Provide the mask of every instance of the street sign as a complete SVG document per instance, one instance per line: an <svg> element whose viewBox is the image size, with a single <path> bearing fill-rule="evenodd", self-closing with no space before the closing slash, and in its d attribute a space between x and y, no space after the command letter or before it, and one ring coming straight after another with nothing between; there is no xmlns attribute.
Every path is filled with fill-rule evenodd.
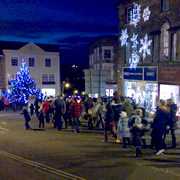
<svg viewBox="0 0 180 180"><path fill-rule="evenodd" d="M157 81L157 67L144 67L144 81Z"/></svg>
<svg viewBox="0 0 180 180"><path fill-rule="evenodd" d="M127 68L123 68L123 79L126 80L143 80L143 68L141 67L139 67L135 69Z"/></svg>

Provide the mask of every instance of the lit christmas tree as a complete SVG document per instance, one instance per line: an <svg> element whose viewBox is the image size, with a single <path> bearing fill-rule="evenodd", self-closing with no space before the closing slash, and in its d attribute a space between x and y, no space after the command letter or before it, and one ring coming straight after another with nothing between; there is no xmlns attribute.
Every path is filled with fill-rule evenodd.
<svg viewBox="0 0 180 180"><path fill-rule="evenodd" d="M10 91L11 92L7 93L7 97L10 103L18 103L27 104L29 96L34 95L40 94L39 93L39 89L36 88L34 80L29 73L29 68L26 66L25 65L26 63L22 57L22 60L21 67L19 67L20 70L21 71L16 73L16 79L10 81Z"/></svg>

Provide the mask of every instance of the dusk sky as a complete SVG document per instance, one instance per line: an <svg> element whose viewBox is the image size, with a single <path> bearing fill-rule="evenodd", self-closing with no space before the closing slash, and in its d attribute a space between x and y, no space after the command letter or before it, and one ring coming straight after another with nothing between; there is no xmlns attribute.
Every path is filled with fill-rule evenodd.
<svg viewBox="0 0 180 180"><path fill-rule="evenodd" d="M35 43L56 44L60 44L61 50L62 55L61 60L63 64L70 63L81 63L85 64L88 63L88 44L97 37L103 35L118 35L118 9L114 5L118 0L48 0L0 0L0 40L7 41L13 41L28 42L32 41Z"/></svg>

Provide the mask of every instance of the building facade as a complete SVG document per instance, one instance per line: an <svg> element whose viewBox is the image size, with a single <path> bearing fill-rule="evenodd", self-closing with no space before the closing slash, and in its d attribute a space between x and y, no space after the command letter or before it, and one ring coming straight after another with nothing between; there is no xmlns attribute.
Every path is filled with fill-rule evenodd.
<svg viewBox="0 0 180 180"><path fill-rule="evenodd" d="M49 95L55 96L55 95L60 93L60 55L59 46L43 45L37 45L32 42L31 42L27 44L19 43L4 43L4 49L2 45L2 55L0 60L1 66L3 70L0 77L1 81L0 88L2 92L8 92L8 89L10 80L16 78L16 72L20 71L19 68L21 66L21 62L22 58L25 60L26 64L29 68L32 78L34 78L36 84L36 88L39 88L41 93L42 93L46 96L51 96Z"/></svg>
<svg viewBox="0 0 180 180"><path fill-rule="evenodd" d="M114 91L117 90L117 65L116 67L118 56L118 45L119 47L118 40L118 36L104 36L97 38L97 40L90 44L89 47L89 68L93 70L101 70L106 71L106 81L105 94L108 96L112 96Z"/></svg>
<svg viewBox="0 0 180 180"><path fill-rule="evenodd" d="M180 110L180 32L180 1L166 0L134 0L120 0L116 5L119 10L119 37L120 49L118 65L118 90L124 95L133 97L139 105L144 106L151 110L155 110L158 99L167 99L172 98L179 107Z"/></svg>

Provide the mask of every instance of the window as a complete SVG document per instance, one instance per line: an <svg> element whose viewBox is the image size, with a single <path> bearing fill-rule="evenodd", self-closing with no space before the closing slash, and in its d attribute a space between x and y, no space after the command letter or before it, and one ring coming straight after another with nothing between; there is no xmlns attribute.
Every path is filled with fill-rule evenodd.
<svg viewBox="0 0 180 180"><path fill-rule="evenodd" d="M168 59L169 53L169 35L168 28L169 30L169 25L168 23L164 23L162 26L161 31L161 55L163 59Z"/></svg>
<svg viewBox="0 0 180 180"><path fill-rule="evenodd" d="M30 57L29 60L29 67L34 67L35 65L35 58Z"/></svg>
<svg viewBox="0 0 180 180"><path fill-rule="evenodd" d="M171 40L172 44L172 60L176 60L177 48L177 35L178 34L174 33L172 35L172 42Z"/></svg>
<svg viewBox="0 0 180 180"><path fill-rule="evenodd" d="M46 58L45 61L45 67L51 67L51 59L50 58Z"/></svg>
<svg viewBox="0 0 180 180"><path fill-rule="evenodd" d="M11 60L11 66L18 66L18 58L14 57L12 57Z"/></svg>
<svg viewBox="0 0 180 180"><path fill-rule="evenodd" d="M53 74L42 74L42 84L55 84L55 75Z"/></svg>
<svg viewBox="0 0 180 180"><path fill-rule="evenodd" d="M110 49L106 49L105 51L104 49L104 58L106 59L108 59L106 58L111 59L111 50Z"/></svg>
<svg viewBox="0 0 180 180"><path fill-rule="evenodd" d="M162 11L166 11L169 10L169 0L161 0L161 9Z"/></svg>
<svg viewBox="0 0 180 180"><path fill-rule="evenodd" d="M128 7L126 11L127 11L127 22L129 23L131 21L132 15L132 7Z"/></svg>

